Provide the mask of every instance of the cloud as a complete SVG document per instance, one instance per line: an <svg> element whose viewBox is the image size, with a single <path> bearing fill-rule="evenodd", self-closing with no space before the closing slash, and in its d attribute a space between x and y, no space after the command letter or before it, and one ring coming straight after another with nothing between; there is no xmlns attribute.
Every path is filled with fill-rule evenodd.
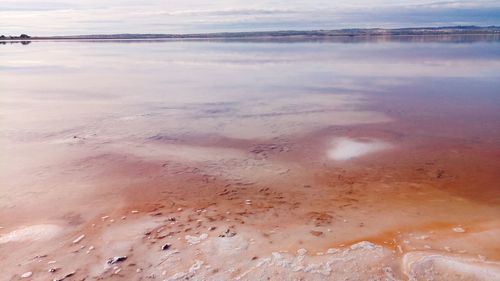
<svg viewBox="0 0 500 281"><path fill-rule="evenodd" d="M255 0L251 2L239 0L218 0L206 1L184 0L161 0L151 1L127 0L55 0L43 2L32 0L2 0L0 4L0 25L4 34L61 35L117 33L187 33L233 31L328 29L358 27L404 27L450 25L464 24L469 25L500 25L500 2L486 0L426 1L352 0L348 2L337 0Z"/></svg>
<svg viewBox="0 0 500 281"><path fill-rule="evenodd" d="M438 2L433 2L414 5L412 5L416 7L431 8L440 8L444 9L455 8L470 8L493 7L497 6L496 7L500 6L497 1L436 1Z"/></svg>
<svg viewBox="0 0 500 281"><path fill-rule="evenodd" d="M244 16L267 15L272 15L295 14L300 13L300 11L289 9L225 9L221 10L185 10L166 12L160 12L158 13L164 15L179 16Z"/></svg>
<svg viewBox="0 0 500 281"><path fill-rule="evenodd" d="M78 7L71 3L53 2L38 2L6 1L2 1L0 4L0 10L2 13L9 12L20 12L43 11L53 11L64 10Z"/></svg>

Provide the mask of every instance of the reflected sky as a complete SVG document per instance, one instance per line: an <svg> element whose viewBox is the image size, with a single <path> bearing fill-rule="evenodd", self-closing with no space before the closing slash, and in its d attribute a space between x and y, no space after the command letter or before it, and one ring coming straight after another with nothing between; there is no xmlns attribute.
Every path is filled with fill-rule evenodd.
<svg viewBox="0 0 500 281"><path fill-rule="evenodd" d="M28 45L12 44L3 45L0 57L1 112L2 142L17 145L19 141L41 141L51 143L71 142L74 135L87 135L87 142L97 145L108 142L140 142L153 137L180 138L211 135L234 139L265 139L305 133L334 125L363 124L391 122L391 118L375 110L373 104L377 95L386 93L409 94L426 99L432 95L464 96L471 100L478 95L490 95L496 103L499 97L495 94L500 86L500 53L499 42L477 40L471 43L447 43L437 42L413 43L392 41L345 43L323 42L202 42L184 41L147 42L34 42Z"/></svg>
<svg viewBox="0 0 500 281"><path fill-rule="evenodd" d="M290 43L262 42L257 43L239 42L197 42L180 41L176 42L120 43L62 42L35 42L29 45L4 45L0 54L0 84L2 89L3 125L11 130L28 129L23 122L30 120L35 124L49 120L65 124L65 129L84 124L77 120L84 116L97 120L106 116L124 117L133 114L147 114L154 110L189 107L189 111L205 110L204 105L219 114L225 110L236 110L239 115L279 112L281 106L293 108L300 99L310 100L311 106L308 110L322 110L322 105L337 102L343 106L359 106L367 95L391 90L395 86L412 89L415 85L425 94L426 81L430 82L454 80L485 83L491 87L498 86L500 65L500 50L498 41L457 44L451 43L415 43L395 42L373 43L368 42L352 44L307 42ZM328 103L329 94L343 97ZM45 116L30 113L32 109ZM38 130L39 126L35 125L33 129Z"/></svg>

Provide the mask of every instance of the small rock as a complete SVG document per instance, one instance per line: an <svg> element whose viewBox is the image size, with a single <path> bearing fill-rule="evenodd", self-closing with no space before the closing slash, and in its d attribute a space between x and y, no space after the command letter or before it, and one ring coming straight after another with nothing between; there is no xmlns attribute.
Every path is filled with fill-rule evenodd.
<svg viewBox="0 0 500 281"><path fill-rule="evenodd" d="M48 271L48 272L53 273L59 270L61 268L50 268Z"/></svg>
<svg viewBox="0 0 500 281"><path fill-rule="evenodd" d="M119 268L115 270L114 273L115 274L119 274L120 273L122 269L120 268Z"/></svg>
<svg viewBox="0 0 500 281"><path fill-rule="evenodd" d="M119 262L125 261L127 258L127 256L118 256L108 259L107 264L115 264Z"/></svg>
<svg viewBox="0 0 500 281"><path fill-rule="evenodd" d="M227 229L224 234L219 235L219 237L233 237L238 233L234 232L231 232L230 229Z"/></svg>
<svg viewBox="0 0 500 281"><path fill-rule="evenodd" d="M108 219L110 217L108 216L104 216L100 218L102 219L100 220L104 221Z"/></svg>
<svg viewBox="0 0 500 281"><path fill-rule="evenodd" d="M21 277L22 278L28 278L32 276L34 274L31 272L26 272L22 274Z"/></svg>
<svg viewBox="0 0 500 281"><path fill-rule="evenodd" d="M463 228L459 226L460 227L456 227L452 228L453 231L459 233L464 233L465 231Z"/></svg>
<svg viewBox="0 0 500 281"><path fill-rule="evenodd" d="M137 210L132 210L131 212L132 214L136 214L140 212Z"/></svg>
<svg viewBox="0 0 500 281"><path fill-rule="evenodd" d="M167 250L171 248L171 244L167 243L163 245L161 249L163 250Z"/></svg>
<svg viewBox="0 0 500 281"><path fill-rule="evenodd" d="M85 234L83 234L81 235L74 240L73 241L72 243L75 244L79 243L81 241L85 238Z"/></svg>
<svg viewBox="0 0 500 281"><path fill-rule="evenodd" d="M89 247L86 253L88 254L93 250L95 249L94 246L89 246Z"/></svg>
<svg viewBox="0 0 500 281"><path fill-rule="evenodd" d="M314 231L310 231L311 234L317 237L321 236L322 234L323 236L323 232L322 231L318 231L312 230Z"/></svg>
<svg viewBox="0 0 500 281"><path fill-rule="evenodd" d="M53 281L62 281L72 276L77 272L74 271L69 273L68 273L60 278L54 278Z"/></svg>

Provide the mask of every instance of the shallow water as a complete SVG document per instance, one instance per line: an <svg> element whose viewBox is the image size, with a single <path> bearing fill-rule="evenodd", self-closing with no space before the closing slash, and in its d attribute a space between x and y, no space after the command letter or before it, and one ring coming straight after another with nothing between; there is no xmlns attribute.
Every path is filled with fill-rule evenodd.
<svg viewBox="0 0 500 281"><path fill-rule="evenodd" d="M500 207L499 165L500 149L500 40L475 36L453 40L350 41L339 42L307 41L282 42L262 41L38 42L26 45L12 44L0 45L0 242L0 265L9 279L29 270L45 281L47 271L27 259L49 253L50 259L60 259L82 277L111 276L111 272L100 267L108 257L133 249L130 259L141 266L141 272L125 268L120 275L189 272L190 265L172 262L149 267L136 261L148 256L152 264L158 264L144 240L112 239L129 227L135 233L160 227L158 243L170 242L190 262L195 254L183 237L209 234L207 241L199 244L204 268L192 275L215 280L239 277L253 281L261 270L253 262L276 268L276 274L286 274L265 258L279 251L294 253L303 247L310 253L326 253L330 247L346 248L342 255L350 255L349 245L365 240L384 246L380 259L362 260L368 266L376 264L384 275L389 267L397 280L407 278L397 261L405 254L428 250L463 256L467 259L499 261ZM56 243L41 244L35 241L11 241L12 232L29 226L48 225L64 229ZM210 258L215 253L235 271L223 267L215 273L204 266L218 263ZM83 233L87 234L80 245L97 249L80 251L70 242ZM220 240L226 228L236 232L235 240ZM17 247L24 242L24 250L9 256L4 254ZM304 278L324 278L299 269ZM346 277L327 269L328 276ZM77 263L70 257L84 255ZM453 232L459 226L465 233ZM219 253L219 246L229 249Z"/></svg>

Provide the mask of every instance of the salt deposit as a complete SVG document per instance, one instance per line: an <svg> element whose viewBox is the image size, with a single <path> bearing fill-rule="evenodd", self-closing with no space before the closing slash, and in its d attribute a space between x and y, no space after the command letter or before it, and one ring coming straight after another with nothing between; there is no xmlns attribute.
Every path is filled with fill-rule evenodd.
<svg viewBox="0 0 500 281"><path fill-rule="evenodd" d="M487 262L476 259L463 257L431 253L427 252L411 252L404 255L402 262L403 272L408 276L410 280L483 280L500 280L500 263L496 262Z"/></svg>
<svg viewBox="0 0 500 281"><path fill-rule="evenodd" d="M207 238L208 238L208 234L204 233L199 236L199 237L188 235L185 236L185 238L189 244L194 245L199 243Z"/></svg>
<svg viewBox="0 0 500 281"><path fill-rule="evenodd" d="M33 241L40 240L48 240L56 236L62 232L62 228L56 225L50 224L41 224L37 225L33 225L25 227L19 228L6 234L0 235L0 244L11 242Z"/></svg>

